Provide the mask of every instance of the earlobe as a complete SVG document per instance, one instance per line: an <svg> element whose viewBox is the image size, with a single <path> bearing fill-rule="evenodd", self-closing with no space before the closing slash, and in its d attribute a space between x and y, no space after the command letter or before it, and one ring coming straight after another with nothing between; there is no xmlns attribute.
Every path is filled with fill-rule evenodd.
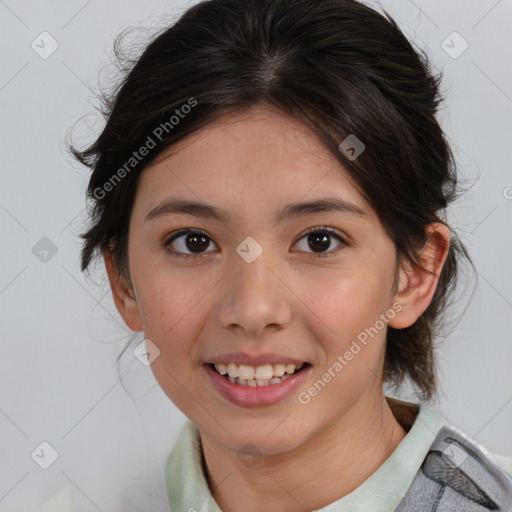
<svg viewBox="0 0 512 512"><path fill-rule="evenodd" d="M389 326L398 329L409 327L416 321L427 308L431 302L437 286L442 269L448 255L450 243L450 232L448 227L440 223L431 223L426 229L428 236L428 242L421 251L419 256L422 264L426 270L414 267L408 263L399 269L399 278L398 289L392 301L402 304L401 312L388 322Z"/></svg>
<svg viewBox="0 0 512 512"><path fill-rule="evenodd" d="M132 289L126 282L123 276L120 276L114 259L114 255L112 251L106 250L103 254L106 269L112 292L114 302L119 313L129 328L134 331L142 331L142 326L137 301Z"/></svg>

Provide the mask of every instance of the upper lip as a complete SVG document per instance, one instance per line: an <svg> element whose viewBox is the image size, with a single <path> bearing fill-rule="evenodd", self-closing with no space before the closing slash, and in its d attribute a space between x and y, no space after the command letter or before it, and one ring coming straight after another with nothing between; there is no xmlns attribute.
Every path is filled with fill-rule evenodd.
<svg viewBox="0 0 512 512"><path fill-rule="evenodd" d="M297 365L308 362L304 359L292 358L287 356L271 353L253 355L245 353L236 353L232 352L214 356L206 361L207 364L226 364L233 363L239 365L254 366L252 367L262 366L268 364L272 365L281 363L286 364L295 364Z"/></svg>

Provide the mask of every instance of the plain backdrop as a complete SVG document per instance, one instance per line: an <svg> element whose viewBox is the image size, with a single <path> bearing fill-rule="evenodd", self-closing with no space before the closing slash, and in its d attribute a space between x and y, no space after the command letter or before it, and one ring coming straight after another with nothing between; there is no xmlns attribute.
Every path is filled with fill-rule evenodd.
<svg viewBox="0 0 512 512"><path fill-rule="evenodd" d="M93 113L75 129L84 144L98 134L102 123L94 120L93 108L100 70L109 75L113 39L127 26L149 27L139 35L148 38L166 20L171 21L193 2L124 0L54 0L50 2L0 0L0 61L1 157L0 218L1 231L0 308L2 355L0 359L0 511L168 510L162 473L165 460L185 419L157 385L150 370L132 357L120 363L120 377L114 360L131 335L114 307L103 269L98 266L89 279L79 271L80 232L86 227L85 192L89 173L66 153L65 139L73 124L84 115ZM387 0L379 4L393 16L408 37L427 52L435 68L444 72L444 85L448 96L439 118L454 149L462 179L476 180L472 188L449 212L449 221L467 246L477 267L478 282L475 294L461 320L439 350L441 395L437 408L453 423L491 450L512 457L512 272L510 263L512 251L512 71L511 0ZM474 279L463 292L460 309L466 307ZM40 467L56 458L47 470Z"/></svg>

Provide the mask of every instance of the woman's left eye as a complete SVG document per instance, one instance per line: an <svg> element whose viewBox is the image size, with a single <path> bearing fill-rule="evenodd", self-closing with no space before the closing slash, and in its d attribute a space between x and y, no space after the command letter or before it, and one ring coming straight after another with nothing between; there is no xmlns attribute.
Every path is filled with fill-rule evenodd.
<svg viewBox="0 0 512 512"><path fill-rule="evenodd" d="M182 229L172 234L172 236L165 239L162 245L165 248L174 256L184 258L198 256L205 253L207 249L213 241L205 232L195 229ZM329 256L337 252L342 245L348 245L344 238L333 229L325 227L316 227L309 230L301 236L296 244L307 237L307 247L311 249L321 257ZM337 239L339 245L334 249L324 254L323 252L330 248L331 244L331 238ZM173 250L168 249L170 245L173 246ZM192 252L186 253L187 250Z"/></svg>
<svg viewBox="0 0 512 512"><path fill-rule="evenodd" d="M321 257L327 257L338 252L340 250L340 246L348 245L344 238L333 229L326 227L316 227L309 230L299 238L299 242L304 238L306 238L308 247ZM326 253L318 253L317 250L322 251L330 248L331 244L331 238L335 238L340 244L334 249Z"/></svg>

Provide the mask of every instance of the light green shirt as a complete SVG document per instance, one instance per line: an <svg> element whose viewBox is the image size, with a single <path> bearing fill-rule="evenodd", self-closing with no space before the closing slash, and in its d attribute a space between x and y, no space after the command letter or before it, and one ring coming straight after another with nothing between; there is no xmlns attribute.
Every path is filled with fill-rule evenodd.
<svg viewBox="0 0 512 512"><path fill-rule="evenodd" d="M433 408L419 403L419 412L406 435L393 452L376 471L355 489L343 497L315 512L393 512L407 492L426 455L437 434L442 426L453 426ZM174 447L167 459L165 467L165 480L171 512L222 512L212 495L202 468L201 444L198 429L189 419L181 430ZM512 459L490 452L470 438L469 439L479 448L497 465L512 477ZM468 437L465 432L457 431Z"/></svg>

